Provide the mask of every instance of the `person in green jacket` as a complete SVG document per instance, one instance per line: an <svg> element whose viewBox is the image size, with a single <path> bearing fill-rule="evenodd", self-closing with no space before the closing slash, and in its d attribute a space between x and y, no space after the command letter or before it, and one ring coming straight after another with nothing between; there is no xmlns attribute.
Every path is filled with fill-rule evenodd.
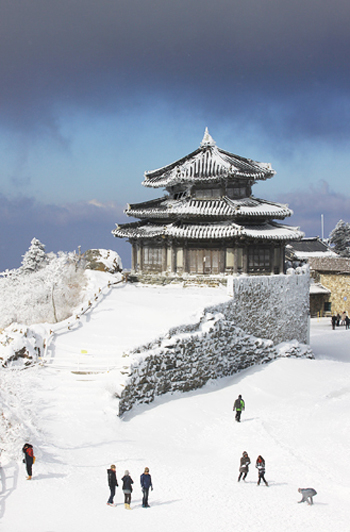
<svg viewBox="0 0 350 532"><path fill-rule="evenodd" d="M245 403L243 399L242 400L242 395L239 395L237 399L235 401L233 407L233 411L237 411L236 412L235 418L237 422L240 422L241 418L241 414L244 409L245 411Z"/></svg>

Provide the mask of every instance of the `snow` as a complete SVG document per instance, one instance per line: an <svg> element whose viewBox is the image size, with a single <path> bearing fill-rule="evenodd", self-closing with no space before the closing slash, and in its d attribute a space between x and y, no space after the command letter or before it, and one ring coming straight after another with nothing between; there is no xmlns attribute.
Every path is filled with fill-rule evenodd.
<svg viewBox="0 0 350 532"><path fill-rule="evenodd" d="M255 238L283 240L300 239L303 235L299 228L275 222L268 222L257 225L241 225L232 221L198 223L188 223L179 221L161 225L149 222L138 222L131 224L118 225L113 231L114 236L132 238L141 238L146 234L151 237L155 235L160 235L169 236L177 238L192 238L196 239L225 238L244 235Z"/></svg>
<svg viewBox="0 0 350 532"><path fill-rule="evenodd" d="M197 320L205 307L227 301L228 297L224 288L148 287L128 284L102 290L103 294L69 331L61 324L60 334L54 335L49 348L47 363L23 370L1 370L0 398L12 423L7 429L11 435L17 419L20 437L13 432L13 448L4 453L0 473L2 485L0 512L4 532L19 532L28 529L38 532L112 531L116 530L189 531L237 530L253 532L348 530L348 503L350 492L350 464L347 459L350 439L350 378L349 333L343 326L332 331L329 319L311 320L311 343L317 360L281 359L208 384L199 391L163 396L150 405L137 407L121 419L116 416L117 404L113 394L122 368L123 352L165 333L169 328ZM127 468L135 481L130 513L124 509L121 488L117 488L116 508L107 507L108 490L106 470L112 463L116 464L118 481ZM20 450L26 439L33 443L37 459L32 481L26 481ZM149 467L155 489L150 494L150 510L142 509L139 477L145 466ZM246 482L237 483L239 460L245 449L253 461ZM256 486L257 473L253 465L259 453L265 457L268 486ZM247 406L240 425L234 421L232 405L239 392L243 395ZM314 487L318 493L312 507L297 503L300 498L298 487ZM109 275L94 271L95 281L103 286ZM11 460L11 452L18 456Z"/></svg>
<svg viewBox="0 0 350 532"><path fill-rule="evenodd" d="M312 258L317 258L334 257L338 257L340 256L336 253L330 250L326 251L312 252L298 251L294 251L295 258L298 260L306 260Z"/></svg>

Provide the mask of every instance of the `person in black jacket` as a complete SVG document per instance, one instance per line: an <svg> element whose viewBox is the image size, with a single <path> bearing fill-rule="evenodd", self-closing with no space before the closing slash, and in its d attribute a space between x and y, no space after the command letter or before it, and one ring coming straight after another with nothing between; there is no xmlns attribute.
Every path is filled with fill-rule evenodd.
<svg viewBox="0 0 350 532"><path fill-rule="evenodd" d="M126 470L123 477L122 478L123 485L122 486L122 490L124 494L124 498L125 508L130 510L131 497L133 480L132 479L129 474L129 470Z"/></svg>
<svg viewBox="0 0 350 532"><path fill-rule="evenodd" d="M149 489L153 490L151 475L149 473L149 469L150 468L146 467L143 474L141 474L140 478L140 482L143 494L142 505L143 508L149 508L148 499Z"/></svg>
<svg viewBox="0 0 350 532"><path fill-rule="evenodd" d="M113 463L107 471L108 480L108 484L110 489L110 496L108 500L107 505L111 506L115 506L114 502L114 498L116 489L117 486L118 488L118 484L116 476L116 467Z"/></svg>
<svg viewBox="0 0 350 532"><path fill-rule="evenodd" d="M28 473L27 480L31 480L32 478L32 467L35 459L32 445L28 443L27 443L23 446L22 451L24 454L24 461L26 465L27 475Z"/></svg>

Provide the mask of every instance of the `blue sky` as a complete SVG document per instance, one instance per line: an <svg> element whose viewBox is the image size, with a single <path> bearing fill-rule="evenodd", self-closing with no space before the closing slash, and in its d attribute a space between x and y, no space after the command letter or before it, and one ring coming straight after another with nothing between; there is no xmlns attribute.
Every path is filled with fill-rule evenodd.
<svg viewBox="0 0 350 532"><path fill-rule="evenodd" d="M0 93L0 270L18 266L34 235L51 251L105 247L118 250L126 267L130 265L129 245L110 236L115 223L124 221L123 209L128 202L133 203L161 195L161 191L142 188L143 173L174 161L197 148L207 125L218 146L234 153L272 164L277 173L274 178L254 187L253 195L290 204L295 214L285 222L299 226L309 236L321 234L320 217L324 215L326 237L340 218L350 221L350 201L348 169L350 165L350 86L349 50L350 4L342 0L315 0L287 2L266 0L169 1L159 0L54 0L4 1L0 4L0 74L2 81Z"/></svg>

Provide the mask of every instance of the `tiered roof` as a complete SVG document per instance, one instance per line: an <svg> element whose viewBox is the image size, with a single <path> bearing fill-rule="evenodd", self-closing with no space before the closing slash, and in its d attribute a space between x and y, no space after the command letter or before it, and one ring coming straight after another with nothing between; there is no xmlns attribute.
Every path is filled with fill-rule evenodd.
<svg viewBox="0 0 350 532"><path fill-rule="evenodd" d="M118 225L113 232L114 236L123 238L136 239L164 237L171 237L185 239L224 239L236 237L246 237L267 240L281 240L288 241L293 238L300 238L304 235L298 228L271 222L263 223L255 225L240 225L231 221L222 222L200 223L186 224L179 220L172 223L162 224L157 224L146 221L136 222L128 224Z"/></svg>
<svg viewBox="0 0 350 532"><path fill-rule="evenodd" d="M129 204L124 212L128 215L137 218L172 218L181 216L182 219L196 218L200 217L211 218L225 218L232 219L232 217L244 218L249 217L258 218L256 217L284 219L294 213L287 205L272 202L252 197L240 199L234 199L224 196L225 197L214 199L202 199L188 198L184 197L179 200L167 197L136 204Z"/></svg>
<svg viewBox="0 0 350 532"><path fill-rule="evenodd" d="M256 181L270 178L276 173L268 163L260 163L219 149L206 129L201 145L197 150L176 162L152 172L146 172L143 184L148 187L166 187L171 194L165 197L137 204L130 204L125 211L127 215L140 219L141 221L120 225L112 232L117 237L133 239L168 237L183 239L227 239L242 237L255 239L288 241L300 239L303 235L298 228L272 222L273 219L283 219L293 213L286 205L250 197L233 199L227 196L202 200L191 196L192 185L212 184L215 190L225 190L225 186L215 187L215 183L244 186L244 180L249 186ZM179 190L184 194L178 200L173 197Z"/></svg>
<svg viewBox="0 0 350 532"><path fill-rule="evenodd" d="M231 153L218 148L206 129L201 145L198 149L174 163L153 171L145 172L145 179L142 184L147 187L152 187L156 188L173 186L179 184L188 184L197 182L206 183L213 183L233 179L245 179L250 181L263 180L273 177L275 173L270 164L257 162Z"/></svg>

